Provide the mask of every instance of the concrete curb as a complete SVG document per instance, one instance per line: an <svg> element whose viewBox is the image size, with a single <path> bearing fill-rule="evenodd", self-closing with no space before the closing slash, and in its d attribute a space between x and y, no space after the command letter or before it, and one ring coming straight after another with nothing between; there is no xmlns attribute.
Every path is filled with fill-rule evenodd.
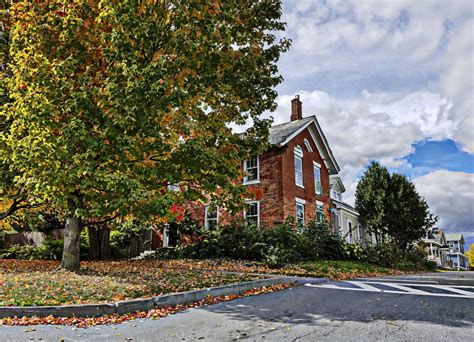
<svg viewBox="0 0 474 342"><path fill-rule="evenodd" d="M230 295L237 295L254 288L279 284L288 283L304 284L310 282L327 282L328 280L324 278L273 277L269 278L203 289L165 295L148 298L137 299L112 303L102 304L69 305L61 306L42 306L20 307L0 307L0 318L17 317L47 316L51 315L55 317L95 317L104 315L132 313L138 311L144 311L167 306L173 306L181 304L187 304L205 299L208 295L212 297Z"/></svg>

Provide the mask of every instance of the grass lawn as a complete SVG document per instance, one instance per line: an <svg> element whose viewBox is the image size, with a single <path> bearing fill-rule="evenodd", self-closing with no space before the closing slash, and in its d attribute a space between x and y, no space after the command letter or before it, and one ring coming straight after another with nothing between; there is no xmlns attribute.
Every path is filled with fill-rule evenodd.
<svg viewBox="0 0 474 342"><path fill-rule="evenodd" d="M336 280L341 280L362 277L372 277L390 274L401 274L402 272L393 269L385 268L362 262L325 260L303 262L289 265L279 268L271 268L261 263L257 262L230 260L194 260L178 259L176 260L156 260L150 261L162 267L181 269L217 270L250 273L261 273L313 277L324 277Z"/></svg>
<svg viewBox="0 0 474 342"><path fill-rule="evenodd" d="M251 280L259 277L253 275L245 274L224 274L220 272L207 271L203 272L195 271L191 267L178 269L163 268L161 263L153 261L119 261L97 262L83 262L80 274L57 270L58 262L54 261L32 260L0 260L0 306L60 305L110 302L141 297L148 297L163 294L191 290Z"/></svg>
<svg viewBox="0 0 474 342"><path fill-rule="evenodd" d="M325 277L335 280L341 280L362 277L370 277L389 274L400 274L401 272L364 263L348 261L321 261L303 262L279 268L270 268L262 263L230 260L192 260L181 259L173 260L108 261L104 262L82 262L82 269L78 274L59 270L57 261L32 260L0 260L0 306L64 305L69 304L102 303L190 290L246 281L263 277L249 273L275 274L314 277ZM228 274L219 271L239 272L235 274Z"/></svg>

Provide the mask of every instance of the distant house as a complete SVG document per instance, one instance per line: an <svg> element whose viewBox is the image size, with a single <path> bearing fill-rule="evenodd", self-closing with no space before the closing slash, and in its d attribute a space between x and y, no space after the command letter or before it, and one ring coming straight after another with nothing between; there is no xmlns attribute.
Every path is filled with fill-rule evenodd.
<svg viewBox="0 0 474 342"><path fill-rule="evenodd" d="M464 254L464 242L465 244L464 238L462 234L446 234L446 239L448 246L449 250L448 255L452 263L452 268L459 270L469 270L468 262L468 258Z"/></svg>
<svg viewBox="0 0 474 342"><path fill-rule="evenodd" d="M426 237L420 242L420 246L423 247L428 255L428 260L435 262L439 268L443 268L445 269L453 267L453 263L448 255L449 251L447 243L446 236L443 229L433 228L428 231Z"/></svg>
<svg viewBox="0 0 474 342"><path fill-rule="evenodd" d="M363 227L359 220L359 214L354 207L343 201L343 195L346 190L341 179L338 175L330 175L330 185L331 191L330 195L331 199L331 224L335 232L338 231L345 240L350 243L356 242L359 243L371 242L371 237Z"/></svg>

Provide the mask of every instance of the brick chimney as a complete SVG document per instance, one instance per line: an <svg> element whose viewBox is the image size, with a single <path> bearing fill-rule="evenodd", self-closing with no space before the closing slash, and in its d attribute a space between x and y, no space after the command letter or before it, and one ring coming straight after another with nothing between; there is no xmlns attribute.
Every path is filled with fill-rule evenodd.
<svg viewBox="0 0 474 342"><path fill-rule="evenodd" d="M299 98L299 95L295 95L295 97L291 102L291 121L299 120L302 119L302 103Z"/></svg>

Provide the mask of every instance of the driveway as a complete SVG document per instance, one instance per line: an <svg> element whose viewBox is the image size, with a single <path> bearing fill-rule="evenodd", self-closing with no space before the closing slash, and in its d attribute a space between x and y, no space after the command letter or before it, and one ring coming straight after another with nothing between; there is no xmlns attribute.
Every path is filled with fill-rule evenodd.
<svg viewBox="0 0 474 342"><path fill-rule="evenodd" d="M136 341L231 341L235 340L258 341L445 341L470 341L474 333L474 272L449 272L397 277L357 279L351 281L308 284L279 292L222 303L206 307L191 309L156 321L148 320L135 321L113 326L101 326L85 329L49 326L23 327L0 327L0 335L3 341L25 341L30 340L57 341L61 339L68 341L84 340L91 341L123 341L129 339Z"/></svg>

